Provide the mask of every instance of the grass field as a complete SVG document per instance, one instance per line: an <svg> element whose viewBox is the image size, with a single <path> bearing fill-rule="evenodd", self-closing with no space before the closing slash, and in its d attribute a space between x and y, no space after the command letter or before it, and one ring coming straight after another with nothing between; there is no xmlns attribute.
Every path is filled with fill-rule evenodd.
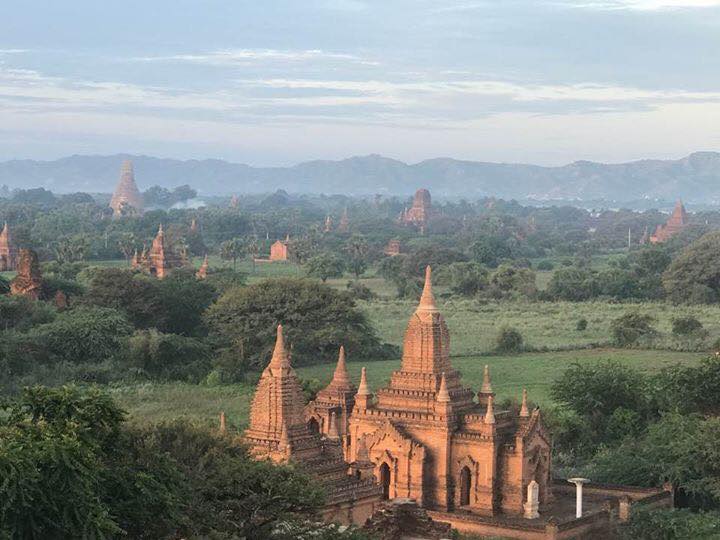
<svg viewBox="0 0 720 540"><path fill-rule="evenodd" d="M692 365L704 356L698 353L634 350L594 349L590 350L543 353L529 353L516 356L470 357L452 358L453 366L462 372L464 384L477 391L481 384L484 364L490 365L493 387L499 400L520 397L522 388L527 388L531 401L546 406L552 404L549 392L551 383L571 364L615 360L648 372L653 372L674 364ZM152 423L184 418L209 426L217 425L219 411L225 411L230 424L240 429L246 426L251 398L255 386L247 384L219 386L208 386L179 383L158 384L149 383L111 388L111 393L129 413L130 422L137 424ZM386 384L392 371L399 368L400 359L366 363L348 362L349 375L358 384L361 367L367 366L368 382L373 391ZM300 379L310 380L316 379L324 385L332 378L333 364L297 368Z"/></svg>

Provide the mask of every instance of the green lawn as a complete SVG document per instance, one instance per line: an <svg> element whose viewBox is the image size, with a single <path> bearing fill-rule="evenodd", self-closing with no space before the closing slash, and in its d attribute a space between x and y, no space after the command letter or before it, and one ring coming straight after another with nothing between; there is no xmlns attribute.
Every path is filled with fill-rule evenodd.
<svg viewBox="0 0 720 540"><path fill-rule="evenodd" d="M522 388L527 388L532 401L541 405L551 405L549 389L553 380L574 362L594 362L612 359L645 371L656 371L672 364L692 364L702 358L704 354L661 351L597 349L546 353L531 353L515 356L471 357L457 357L452 359L454 367L462 372L464 383L477 391L481 383L484 364L490 365L493 387L499 400L520 397ZM250 401L254 387L250 385L207 386L178 383L158 384L150 383L111 389L112 394L129 413L131 423L150 423L185 418L210 426L217 425L219 411L225 411L230 424L242 430L247 422ZM364 363L348 362L350 377L357 383L362 365L367 367L368 381L373 391L386 384L392 371L399 368L400 360ZM303 379L316 379L325 385L332 378L333 364L297 368L298 376Z"/></svg>

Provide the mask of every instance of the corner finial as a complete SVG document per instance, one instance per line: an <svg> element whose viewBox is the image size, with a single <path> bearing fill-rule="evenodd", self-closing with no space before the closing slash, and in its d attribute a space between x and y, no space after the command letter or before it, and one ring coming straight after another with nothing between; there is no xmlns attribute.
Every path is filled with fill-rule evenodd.
<svg viewBox="0 0 720 540"><path fill-rule="evenodd" d="M419 311L437 311L437 308L435 304L435 300L432 288L432 281L431 276L432 272L429 264L425 271L425 280L420 302L417 309Z"/></svg>
<svg viewBox="0 0 720 540"><path fill-rule="evenodd" d="M522 395L522 401L520 410L519 415L522 418L528 418L529 416L529 412L527 400L527 390L523 388Z"/></svg>
<svg viewBox="0 0 720 540"><path fill-rule="evenodd" d="M439 391L436 398L437 401L443 403L448 403L451 401L447 387L445 374L443 371L441 378L440 386Z"/></svg>
<svg viewBox="0 0 720 540"><path fill-rule="evenodd" d="M485 413L484 422L486 424L495 424L496 422L494 412L494 398L491 394L488 399L486 414Z"/></svg>
<svg viewBox="0 0 720 540"><path fill-rule="evenodd" d="M366 378L366 368L362 366L361 374L361 378L357 393L356 395L363 396L368 396L372 395L369 388Z"/></svg>
<svg viewBox="0 0 720 540"><path fill-rule="evenodd" d="M486 394L491 394L493 393L489 368L489 364L484 366L483 380L481 389L481 393Z"/></svg>
<svg viewBox="0 0 720 540"><path fill-rule="evenodd" d="M337 440L340 438L337 423L337 416L334 410L330 413L328 431L327 437L333 440Z"/></svg>
<svg viewBox="0 0 720 540"><path fill-rule="evenodd" d="M336 368L334 372L333 377L331 384L336 387L350 387L350 382L346 366L346 358L344 346L340 345L339 354L337 363Z"/></svg>

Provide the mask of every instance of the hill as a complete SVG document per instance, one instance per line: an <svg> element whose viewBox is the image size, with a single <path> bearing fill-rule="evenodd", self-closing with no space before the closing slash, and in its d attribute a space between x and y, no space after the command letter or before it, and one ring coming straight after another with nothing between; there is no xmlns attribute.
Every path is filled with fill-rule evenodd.
<svg viewBox="0 0 720 540"><path fill-rule="evenodd" d="M646 198L671 200L680 197L690 202L720 203L720 152L698 152L677 160L644 160L618 164L609 164L581 161L558 167L545 167L533 165L464 161L448 158L438 158L410 164L378 155L355 157L337 161L309 161L290 167L256 167L219 160L179 160L121 154L108 156L72 156L52 161L16 160L0 163L0 184L15 188L41 187L62 193L78 191L111 192L117 182L121 160L130 158L134 162L137 182L142 190L154 185L166 187L188 184L204 195L224 195L234 193L264 193L282 189L289 192L364 195L376 193L410 195L420 186L429 188L435 196L474 198L484 196L495 196L505 198L550 200L559 199L628 201Z"/></svg>

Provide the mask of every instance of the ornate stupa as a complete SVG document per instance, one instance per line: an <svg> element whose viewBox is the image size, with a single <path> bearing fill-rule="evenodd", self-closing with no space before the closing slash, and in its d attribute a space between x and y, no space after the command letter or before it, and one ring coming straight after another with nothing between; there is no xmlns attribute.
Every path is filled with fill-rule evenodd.
<svg viewBox="0 0 720 540"><path fill-rule="evenodd" d="M118 217L128 215L132 215L141 214L143 210L142 196L135 182L133 166L131 160L125 160L121 167L120 179L109 205L113 210L113 216Z"/></svg>

